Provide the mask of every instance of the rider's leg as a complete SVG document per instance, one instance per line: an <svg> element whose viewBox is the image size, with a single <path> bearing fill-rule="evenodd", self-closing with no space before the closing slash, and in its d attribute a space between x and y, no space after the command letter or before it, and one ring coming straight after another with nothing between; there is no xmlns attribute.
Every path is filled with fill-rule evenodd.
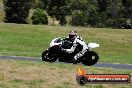
<svg viewBox="0 0 132 88"><path fill-rule="evenodd" d="M78 63L79 58L83 56L86 51L84 50L81 51L75 55L73 59L72 58L73 63L76 63L74 64Z"/></svg>

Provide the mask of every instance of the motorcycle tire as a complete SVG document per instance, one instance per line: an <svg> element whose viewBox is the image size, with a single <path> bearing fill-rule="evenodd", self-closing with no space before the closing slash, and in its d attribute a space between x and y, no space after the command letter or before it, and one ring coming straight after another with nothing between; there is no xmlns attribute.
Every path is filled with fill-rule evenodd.
<svg viewBox="0 0 132 88"><path fill-rule="evenodd" d="M42 54L42 60L45 61L50 62L54 62L58 59L55 57L55 54L50 53L49 50L45 50Z"/></svg>
<svg viewBox="0 0 132 88"><path fill-rule="evenodd" d="M89 66L93 65L97 63L99 59L99 57L97 53L93 51L90 51L86 52L85 56L82 62L83 64Z"/></svg>

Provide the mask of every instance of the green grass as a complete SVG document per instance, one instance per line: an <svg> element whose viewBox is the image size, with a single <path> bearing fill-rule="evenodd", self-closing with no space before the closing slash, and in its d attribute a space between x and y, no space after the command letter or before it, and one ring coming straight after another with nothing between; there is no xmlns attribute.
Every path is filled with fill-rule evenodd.
<svg viewBox="0 0 132 88"><path fill-rule="evenodd" d="M93 49L99 54L100 58L100 61L103 62L125 63L127 63L132 64L132 30L123 30L107 28L95 28L77 27L68 27L54 26L36 25L31 25L25 24L27 25L21 24L7 24L1 23L0 26L0 55L15 56L23 56L40 57L42 52L49 47L49 44L53 38L58 37L67 37L69 31L72 30L76 30L81 37L83 38L86 43L93 42L99 43L100 45L100 47L96 49Z"/></svg>
<svg viewBox="0 0 132 88"><path fill-rule="evenodd" d="M0 63L0 88L132 88L132 83L128 84L87 84L83 86L78 85L76 81L76 77L77 71L79 67L78 65L66 64L60 63L56 63L38 62L24 61L6 60L1 60ZM119 69L105 68L93 67L83 66L83 67L88 74L93 73L93 72L97 74L128 74L132 75L132 70L125 70Z"/></svg>

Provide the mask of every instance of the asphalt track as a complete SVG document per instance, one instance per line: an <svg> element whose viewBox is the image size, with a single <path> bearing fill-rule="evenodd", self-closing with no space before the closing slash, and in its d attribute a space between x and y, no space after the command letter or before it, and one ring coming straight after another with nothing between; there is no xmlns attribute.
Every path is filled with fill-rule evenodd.
<svg viewBox="0 0 132 88"><path fill-rule="evenodd" d="M132 71L132 63L131 65L129 64L120 64L106 63L99 62L93 66L98 67L105 67L119 69L131 69ZM42 61L41 58L29 57L24 57L10 56L0 56L0 60L9 59L18 60L22 60L35 61ZM67 64L63 62L62 62L58 62L60 63Z"/></svg>

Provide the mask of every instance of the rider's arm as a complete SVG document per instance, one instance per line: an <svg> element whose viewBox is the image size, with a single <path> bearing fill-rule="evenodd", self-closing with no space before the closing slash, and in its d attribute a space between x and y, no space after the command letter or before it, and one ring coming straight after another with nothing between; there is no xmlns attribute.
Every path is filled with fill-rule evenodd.
<svg viewBox="0 0 132 88"><path fill-rule="evenodd" d="M81 39L76 38L73 43L73 47L72 45L71 49L65 49L66 52L70 53L74 52L75 49L77 45L77 43L81 44L83 46L83 50L87 49L87 46L83 40Z"/></svg>
<svg viewBox="0 0 132 88"><path fill-rule="evenodd" d="M65 51L69 53L73 53L77 45L78 44L73 43L73 46L69 49L65 49Z"/></svg>
<svg viewBox="0 0 132 88"><path fill-rule="evenodd" d="M81 39L83 38L77 39L78 41L77 42L84 47L83 48L82 50L86 50L87 48L87 44Z"/></svg>

